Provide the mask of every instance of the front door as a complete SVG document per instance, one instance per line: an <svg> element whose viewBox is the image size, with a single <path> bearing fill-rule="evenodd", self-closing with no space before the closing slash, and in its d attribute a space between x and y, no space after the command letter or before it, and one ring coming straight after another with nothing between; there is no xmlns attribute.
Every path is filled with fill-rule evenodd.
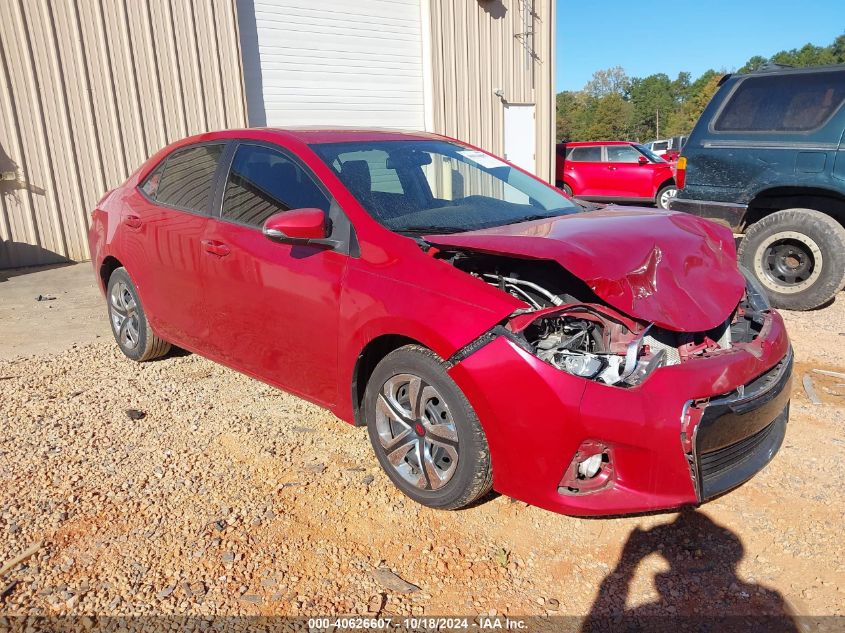
<svg viewBox="0 0 845 633"><path fill-rule="evenodd" d="M321 247L281 244L270 240L262 234L263 222L272 215L296 208L319 208L328 213L330 205L329 197L304 167L286 152L275 146L242 142L236 149L224 188L220 216L211 219L204 240L209 252L206 260L207 308L211 326L208 349L221 362L290 391L327 405L337 402L337 351L341 283L348 255Z"/></svg>
<svg viewBox="0 0 845 633"><path fill-rule="evenodd" d="M646 158L631 145L605 145L607 171L606 172L606 188L610 193L606 194L622 198L648 198L653 197L652 184L653 171L650 162L640 163L640 158Z"/></svg>
<svg viewBox="0 0 845 633"><path fill-rule="evenodd" d="M535 105L506 105L504 109L504 139L505 159L532 174L536 174L535 145Z"/></svg>

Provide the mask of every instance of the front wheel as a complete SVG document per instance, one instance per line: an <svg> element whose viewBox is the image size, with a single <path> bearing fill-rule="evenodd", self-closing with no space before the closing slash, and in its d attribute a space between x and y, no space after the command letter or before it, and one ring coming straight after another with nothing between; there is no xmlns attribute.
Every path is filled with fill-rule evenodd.
<svg viewBox="0 0 845 633"><path fill-rule="evenodd" d="M775 307L794 310L809 310L824 304L845 287L845 228L830 216L815 210L797 208L779 211L763 218L749 227L738 251L739 261L753 273L763 286Z"/></svg>
<svg viewBox="0 0 845 633"><path fill-rule="evenodd" d="M671 200L675 198L677 194L677 187L673 184L669 184L660 189L655 197L655 203L659 208L668 210Z"/></svg>
<svg viewBox="0 0 845 633"><path fill-rule="evenodd" d="M466 398L445 370L440 359L428 349L413 344L391 352L376 367L367 385L364 404L369 436L378 460L391 481L407 496L426 506L441 509L456 509L471 504L490 490L492 483L492 474L488 444L479 421Z"/></svg>

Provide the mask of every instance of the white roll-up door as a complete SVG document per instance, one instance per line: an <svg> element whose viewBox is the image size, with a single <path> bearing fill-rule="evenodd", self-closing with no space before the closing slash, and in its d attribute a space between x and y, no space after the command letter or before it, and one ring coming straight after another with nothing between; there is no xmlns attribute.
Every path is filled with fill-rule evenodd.
<svg viewBox="0 0 845 633"><path fill-rule="evenodd" d="M258 61L251 70L246 52L244 58L251 117L255 111L256 99L262 100L264 121L269 126L325 125L366 126L424 129L424 114L421 0L248 0L246 4L254 7L254 27L242 18L240 24L245 45L253 36L257 41Z"/></svg>

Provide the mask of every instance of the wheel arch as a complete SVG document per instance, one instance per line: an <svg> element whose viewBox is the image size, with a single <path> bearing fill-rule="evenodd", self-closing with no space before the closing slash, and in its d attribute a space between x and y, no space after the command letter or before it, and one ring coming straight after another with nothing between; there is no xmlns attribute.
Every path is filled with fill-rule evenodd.
<svg viewBox="0 0 845 633"><path fill-rule="evenodd" d="M116 257L109 255L104 258L99 267L98 274L102 289L104 293L107 291L109 279L114 271L119 268L123 267L123 265Z"/></svg>
<svg viewBox="0 0 845 633"><path fill-rule="evenodd" d="M655 197L660 191L660 190L669 185L676 186L676 181L674 177L670 176L662 181L658 186L655 193Z"/></svg>
<svg viewBox="0 0 845 633"><path fill-rule="evenodd" d="M793 208L809 208L831 216L845 227L845 194L837 190L820 187L794 186L779 186L766 188L759 191L749 201L748 208L743 218L741 228L743 232L751 225L763 218L778 211Z"/></svg>
<svg viewBox="0 0 845 633"><path fill-rule="evenodd" d="M355 426L365 426L366 422L363 418L362 406L367 384L375 368L382 359L393 351L407 345L419 345L428 349L432 349L423 343L406 335L396 334L383 334L369 341L360 351L355 361L352 376L351 386L352 422Z"/></svg>

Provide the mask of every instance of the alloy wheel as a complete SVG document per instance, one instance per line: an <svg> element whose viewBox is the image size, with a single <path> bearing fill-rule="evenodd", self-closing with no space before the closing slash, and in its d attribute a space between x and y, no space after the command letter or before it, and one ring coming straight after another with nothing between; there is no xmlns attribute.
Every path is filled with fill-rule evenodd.
<svg viewBox="0 0 845 633"><path fill-rule="evenodd" d="M126 349L134 349L138 346L140 339L140 333L137 301L132 291L126 283L119 281L112 286L109 299L109 310L111 323L118 340Z"/></svg>
<svg viewBox="0 0 845 633"><path fill-rule="evenodd" d="M459 445L457 429L449 407L438 390L418 376L411 374L398 374L388 379L381 388L376 403L376 429L379 442L388 462L400 477L420 490L436 490L446 485L455 474L459 457Z"/></svg>

